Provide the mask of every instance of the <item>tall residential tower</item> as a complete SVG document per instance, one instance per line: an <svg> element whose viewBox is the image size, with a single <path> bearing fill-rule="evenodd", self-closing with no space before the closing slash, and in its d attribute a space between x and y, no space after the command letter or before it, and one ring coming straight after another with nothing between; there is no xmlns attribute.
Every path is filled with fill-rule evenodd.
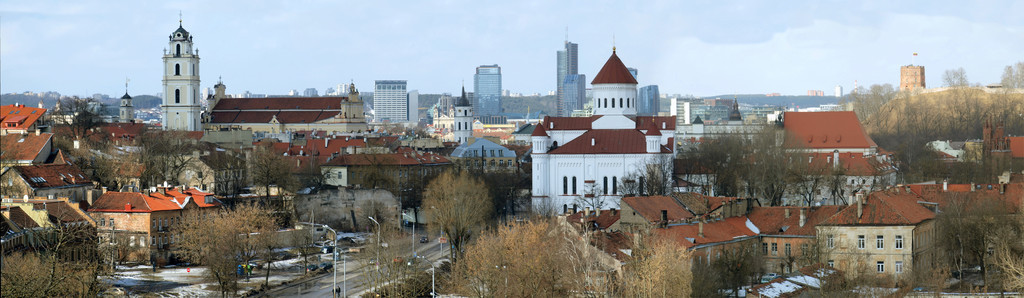
<svg viewBox="0 0 1024 298"><path fill-rule="evenodd" d="M572 43L566 40L564 45L564 49L557 52L557 75L556 79L557 89L556 94L557 116L565 117L571 115L572 109L566 106L566 102L564 86L564 82L567 75L578 74L578 46L576 43Z"/></svg>
<svg viewBox="0 0 1024 298"><path fill-rule="evenodd" d="M499 115L501 112L501 95L502 87L501 68L496 64L492 65L482 65L476 68L476 73L474 76L474 92L478 108L476 111L478 115L487 116Z"/></svg>

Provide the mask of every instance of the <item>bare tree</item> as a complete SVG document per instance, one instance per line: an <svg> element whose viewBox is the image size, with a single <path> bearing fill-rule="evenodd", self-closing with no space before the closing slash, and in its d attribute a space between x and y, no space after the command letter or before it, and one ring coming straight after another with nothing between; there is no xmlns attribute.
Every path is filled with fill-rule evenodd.
<svg viewBox="0 0 1024 298"><path fill-rule="evenodd" d="M177 246L181 255L190 262L207 266L206 276L219 285L222 296L233 295L238 289L236 271L237 266L248 264L258 257L263 256L269 264L269 257L274 246L270 242L275 241L274 237L277 227L269 211L257 205L242 205L233 210L220 210L212 212L188 212L182 222L174 227L174 232L178 238Z"/></svg>
<svg viewBox="0 0 1024 298"><path fill-rule="evenodd" d="M691 254L686 248L665 239L656 239L649 237L645 237L640 246L634 248L631 261L624 269L622 284L622 295L628 297L690 297L693 291L691 282L693 278Z"/></svg>
<svg viewBox="0 0 1024 298"><path fill-rule="evenodd" d="M434 230L442 232L446 235L454 248L451 253L451 259L456 262L470 239L489 217L492 210L492 200L485 184L477 178L463 171L458 173L445 172L428 184L424 196L423 208L432 218L434 223L429 226Z"/></svg>
<svg viewBox="0 0 1024 298"><path fill-rule="evenodd" d="M950 69L945 71L942 79L944 86L951 87L969 87L970 83L964 69L961 67L956 69Z"/></svg>
<svg viewBox="0 0 1024 298"><path fill-rule="evenodd" d="M92 98L84 98L73 97L64 99L58 101L58 107L54 110L52 118L55 125L67 127L73 137L80 140L86 140L88 136L96 133L95 129L105 124L102 119L98 110L99 106L99 102Z"/></svg>

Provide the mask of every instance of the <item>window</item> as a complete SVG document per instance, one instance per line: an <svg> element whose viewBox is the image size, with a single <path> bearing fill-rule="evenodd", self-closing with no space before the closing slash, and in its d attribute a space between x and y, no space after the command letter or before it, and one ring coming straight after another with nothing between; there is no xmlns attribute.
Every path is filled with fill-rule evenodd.
<svg viewBox="0 0 1024 298"><path fill-rule="evenodd" d="M786 256L790 256L791 254L791 244L787 243L786 243L784 247Z"/></svg>
<svg viewBox="0 0 1024 298"><path fill-rule="evenodd" d="M766 243L762 243L762 246L763 254L766 255L768 254L768 244Z"/></svg>
<svg viewBox="0 0 1024 298"><path fill-rule="evenodd" d="M577 177L575 176L573 177L572 178L572 194L577 194Z"/></svg>
<svg viewBox="0 0 1024 298"><path fill-rule="evenodd" d="M857 245L858 249L864 249L865 247L866 238L865 235L858 235Z"/></svg>
<svg viewBox="0 0 1024 298"><path fill-rule="evenodd" d="M884 261L877 261L876 266L878 274L879 273L884 273L885 271L884 265Z"/></svg>
<svg viewBox="0 0 1024 298"><path fill-rule="evenodd" d="M175 91L175 103L180 103L180 91L181 90L177 89Z"/></svg>
<svg viewBox="0 0 1024 298"><path fill-rule="evenodd" d="M176 56L180 56L181 54L181 44L176 44ZM180 37L180 33L178 36Z"/></svg>
<svg viewBox="0 0 1024 298"><path fill-rule="evenodd" d="M831 249L832 248L834 248L834 235L827 235L826 240L826 246Z"/></svg>
<svg viewBox="0 0 1024 298"><path fill-rule="evenodd" d="M614 108L615 106L615 99L613 98L611 102L611 107Z"/></svg>
<svg viewBox="0 0 1024 298"><path fill-rule="evenodd" d="M827 263L828 267L830 267L834 268L834 261L832 260L828 260Z"/></svg>
<svg viewBox="0 0 1024 298"><path fill-rule="evenodd" d="M136 238L135 236L131 236L129 242L129 246L132 246L132 248L135 244L135 238Z"/></svg>
<svg viewBox="0 0 1024 298"><path fill-rule="evenodd" d="M807 254L808 250L808 246L805 242L805 244L801 244L801 255Z"/></svg>
<svg viewBox="0 0 1024 298"><path fill-rule="evenodd" d="M903 269L903 262L901 261L897 261L894 263L894 267L895 273L902 273Z"/></svg>
<svg viewBox="0 0 1024 298"><path fill-rule="evenodd" d="M898 249L903 249L903 239L902 235L896 235L895 238L895 248Z"/></svg>
<svg viewBox="0 0 1024 298"><path fill-rule="evenodd" d="M563 176L563 194L568 194L568 178L565 176Z"/></svg>
<svg viewBox="0 0 1024 298"><path fill-rule="evenodd" d="M617 176L613 176L612 181L612 194L617 194Z"/></svg>
<svg viewBox="0 0 1024 298"><path fill-rule="evenodd" d="M180 76L180 64L176 64L175 67L175 76Z"/></svg>
<svg viewBox="0 0 1024 298"><path fill-rule="evenodd" d="M778 253L778 247L777 243L771 243L771 254L773 255L777 255Z"/></svg>
<svg viewBox="0 0 1024 298"><path fill-rule="evenodd" d="M604 177L603 178L603 194L608 194L608 177L606 176Z"/></svg>
<svg viewBox="0 0 1024 298"><path fill-rule="evenodd" d="M879 249L883 249L884 247L884 236L882 235L877 235L876 238L876 248Z"/></svg>
<svg viewBox="0 0 1024 298"><path fill-rule="evenodd" d="M619 104L620 108L623 107L623 98L619 98Z"/></svg>

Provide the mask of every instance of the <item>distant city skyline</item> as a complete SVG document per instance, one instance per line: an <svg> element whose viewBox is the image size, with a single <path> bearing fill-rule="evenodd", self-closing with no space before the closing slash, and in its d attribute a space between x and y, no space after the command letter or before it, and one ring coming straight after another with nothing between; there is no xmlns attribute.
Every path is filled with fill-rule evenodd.
<svg viewBox="0 0 1024 298"><path fill-rule="evenodd" d="M557 89L552 52L563 49L566 38L579 46L579 73L594 76L614 47L627 66L644 70L640 85L659 85L661 93L706 96L737 93L744 94L778 93L799 96L809 90L852 89L855 79L862 87L881 82L899 86L900 66L912 64L927 66L927 87L940 87L943 71L963 67L972 83L997 83L1004 67L1024 59L1024 18L1019 18L1024 2L1002 1L960 3L952 1L787 2L783 4L739 2L683 3L672 1L645 3L526 2L482 3L467 1L400 3L396 2L310 2L299 4L284 1L228 2L181 1L156 4L127 1L60 1L5 2L0 11L0 93L56 91L66 95L121 94L125 77L131 78L129 94L158 94L161 89L161 51L167 47L167 36L177 28L179 10L184 28L193 34L202 60L202 88L212 87L221 76L230 93L282 94L311 87L321 90L353 81L359 89L372 90L375 79L401 78L423 93L457 93L462 84L471 82L474 67L485 64L502 65L502 88L524 94L546 94Z"/></svg>

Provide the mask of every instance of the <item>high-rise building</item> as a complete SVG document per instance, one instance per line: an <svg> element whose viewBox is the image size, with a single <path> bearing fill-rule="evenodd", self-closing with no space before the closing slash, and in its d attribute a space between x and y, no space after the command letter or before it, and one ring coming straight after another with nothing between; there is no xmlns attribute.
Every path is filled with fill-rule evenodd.
<svg viewBox="0 0 1024 298"><path fill-rule="evenodd" d="M306 88L303 92L303 96L306 97L318 97L318 91L314 88Z"/></svg>
<svg viewBox="0 0 1024 298"><path fill-rule="evenodd" d="M407 92L407 80L376 80L373 97L374 101L373 105L375 115L374 122L390 121L393 122L408 122L409 99Z"/></svg>
<svg viewBox="0 0 1024 298"><path fill-rule="evenodd" d="M165 51L163 58L164 65L163 86L163 103L161 107L163 112L162 127L166 130L197 131L202 130L201 121L201 105L199 95L200 88L199 57L197 52L193 51L193 39L189 32L183 28L179 19L179 28L169 35L169 51Z"/></svg>
<svg viewBox="0 0 1024 298"><path fill-rule="evenodd" d="M419 120L419 116L418 112L419 102L418 98L419 94L418 90L413 90L407 93L407 98L408 102L407 103L408 108L407 111L407 121L413 123L417 123Z"/></svg>
<svg viewBox="0 0 1024 298"><path fill-rule="evenodd" d="M569 116L573 109L566 108L565 104L563 84L566 76L570 74L578 74L578 46L576 43L572 43L566 40L564 45L564 49L557 52L557 70L556 85L557 83L556 95L557 115L560 116L565 117Z"/></svg>
<svg viewBox="0 0 1024 298"><path fill-rule="evenodd" d="M926 89L925 78L925 70L924 66L905 65L901 67L900 84L900 91L912 91L918 89Z"/></svg>
<svg viewBox="0 0 1024 298"><path fill-rule="evenodd" d="M501 95L502 91L501 72L501 68L496 64L493 65L482 65L476 68L476 73L474 76L474 92L477 102L475 111L482 116L489 116L501 114Z"/></svg>
<svg viewBox="0 0 1024 298"><path fill-rule="evenodd" d="M658 85L649 85L640 88L638 92L637 101L637 114L640 116L657 116L660 111L660 97Z"/></svg>
<svg viewBox="0 0 1024 298"><path fill-rule="evenodd" d="M565 77L565 81L563 82L564 96L564 107L570 112L576 110L581 110L586 102L586 76L583 74L570 74Z"/></svg>
<svg viewBox="0 0 1024 298"><path fill-rule="evenodd" d="M628 67L627 69L632 76L633 76L635 80L638 80L638 71L636 68Z"/></svg>
<svg viewBox="0 0 1024 298"><path fill-rule="evenodd" d="M835 90L835 95L837 98L841 98L843 95L843 89L841 85L836 85Z"/></svg>

